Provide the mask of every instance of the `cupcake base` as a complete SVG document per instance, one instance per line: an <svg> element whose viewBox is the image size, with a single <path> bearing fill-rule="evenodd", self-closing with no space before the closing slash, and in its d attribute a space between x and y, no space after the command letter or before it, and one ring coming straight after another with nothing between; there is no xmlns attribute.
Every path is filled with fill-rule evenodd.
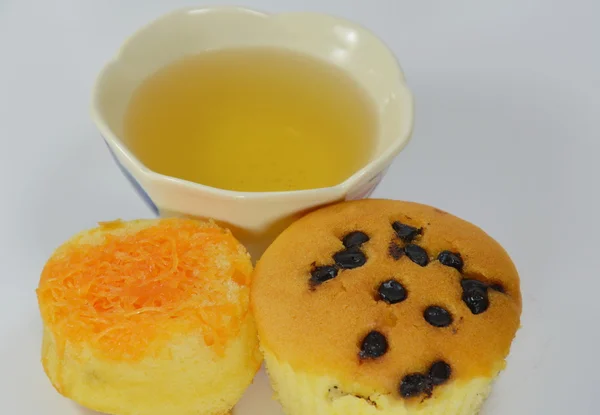
<svg viewBox="0 0 600 415"><path fill-rule="evenodd" d="M193 333L175 336L168 346L164 347L157 356L149 356L138 362L114 362L101 357L88 346L66 344L63 351L59 350L51 332L46 328L43 335L42 362L45 372L58 392L85 407L104 413L118 415L162 415L167 414L190 415L226 415L238 401L260 367L261 359L256 346L256 333L252 319L248 318L237 337L231 340L221 357L202 342L202 336Z"/></svg>
<svg viewBox="0 0 600 415"><path fill-rule="evenodd" d="M266 366L277 398L282 405L286 415L431 415L470 415L477 414L491 390L493 378L478 378L468 381L456 382L436 388L432 397L428 399L406 401L398 397L379 393L351 381L346 381L330 376L326 376L297 371L287 363L279 361L274 354L267 350L263 349Z"/></svg>

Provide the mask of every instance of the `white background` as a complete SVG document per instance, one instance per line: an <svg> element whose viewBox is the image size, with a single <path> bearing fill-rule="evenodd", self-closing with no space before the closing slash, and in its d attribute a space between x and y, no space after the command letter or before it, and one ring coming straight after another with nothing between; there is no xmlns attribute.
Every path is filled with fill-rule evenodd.
<svg viewBox="0 0 600 415"><path fill-rule="evenodd" d="M489 1L312 0L284 1L237 1L269 11L311 10L329 12L360 22L378 34L397 54L416 97L416 126L411 144L402 152L374 196L413 200L432 204L480 225L506 247L521 273L524 305L521 327L506 368L484 410L485 415L598 414L600 377L600 320L599 207L600 107L600 3L596 1L515 0ZM204 2L109 0L38 1L0 0L0 337L0 414L65 415L91 414L59 396L46 380L39 363L40 325L34 292L41 268L54 248L74 233L103 219L149 217L150 213L115 166L88 116L90 89L96 73L126 37L144 23L175 7ZM269 396L257 386L244 398L244 413L276 414L274 403L259 404Z"/></svg>

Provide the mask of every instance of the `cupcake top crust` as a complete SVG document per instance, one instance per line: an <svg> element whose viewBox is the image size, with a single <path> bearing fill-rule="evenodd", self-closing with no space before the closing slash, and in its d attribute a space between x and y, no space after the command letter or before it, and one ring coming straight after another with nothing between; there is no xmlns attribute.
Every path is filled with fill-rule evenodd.
<svg viewBox="0 0 600 415"><path fill-rule="evenodd" d="M71 347L90 347L102 357L119 361L133 361L142 359L154 350L158 350L177 333L197 335L218 354L222 354L227 341L236 336L249 309L249 286L252 267L248 254L228 231L211 222L172 218L123 222L119 221L104 223L94 229L76 235L56 250L43 269L37 291L38 300L43 321L54 337L59 348L68 342Z"/></svg>
<svg viewBox="0 0 600 415"><path fill-rule="evenodd" d="M521 298L518 273L506 251L484 231L470 223L433 207L410 202L371 199L337 204L310 213L290 226L268 248L257 265L253 278L251 301L263 347L281 361L289 363L295 369L317 374L329 374L368 386L381 393L393 394L402 399L431 396L433 390L441 385L481 377L493 377L503 366L519 324L521 309Z"/></svg>

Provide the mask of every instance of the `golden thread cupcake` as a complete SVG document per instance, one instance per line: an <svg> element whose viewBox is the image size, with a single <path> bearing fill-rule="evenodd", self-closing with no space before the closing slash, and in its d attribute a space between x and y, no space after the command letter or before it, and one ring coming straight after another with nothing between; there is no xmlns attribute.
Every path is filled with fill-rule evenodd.
<svg viewBox="0 0 600 415"><path fill-rule="evenodd" d="M43 269L37 291L39 305L44 327L42 353L42 363L47 375L58 392L84 406L100 412L119 415L189 414L218 415L228 413L251 382L261 362L254 321L249 310L249 289L252 267L248 253L228 231L210 222L176 218L103 223L97 228L76 235L56 250Z"/></svg>
<svg viewBox="0 0 600 415"><path fill-rule="evenodd" d="M270 379L287 415L329 414L334 415L389 414L402 415L465 415L476 414L489 393L492 382L502 369L520 321L521 307L520 283L517 271L505 250L480 228L438 209L415 203L387 200L364 200L337 204L310 213L290 226L268 248L256 266L251 291L251 303Z"/></svg>

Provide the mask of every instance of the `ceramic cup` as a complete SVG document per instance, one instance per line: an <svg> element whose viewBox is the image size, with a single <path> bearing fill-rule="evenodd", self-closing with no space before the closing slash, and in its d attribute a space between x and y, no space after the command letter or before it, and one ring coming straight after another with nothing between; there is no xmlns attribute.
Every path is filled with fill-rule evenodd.
<svg viewBox="0 0 600 415"><path fill-rule="evenodd" d="M268 14L238 7L213 7L176 10L157 19L133 34L100 72L93 90L91 115L117 164L144 200L157 215L166 216L180 215L213 219L230 228L256 258L279 232L304 212L329 203L368 197L380 181L394 158L409 141L413 125L413 97L407 86L401 69L392 52L373 34L359 25L333 16L311 13ZM122 141L124 116L129 100L137 86L148 76L174 60L206 50L246 46L282 47L311 55L342 68L356 80L370 96L376 108L379 125L374 154L367 164L342 183L332 187L308 190L277 192L242 192L225 190L162 175L145 167Z"/></svg>

